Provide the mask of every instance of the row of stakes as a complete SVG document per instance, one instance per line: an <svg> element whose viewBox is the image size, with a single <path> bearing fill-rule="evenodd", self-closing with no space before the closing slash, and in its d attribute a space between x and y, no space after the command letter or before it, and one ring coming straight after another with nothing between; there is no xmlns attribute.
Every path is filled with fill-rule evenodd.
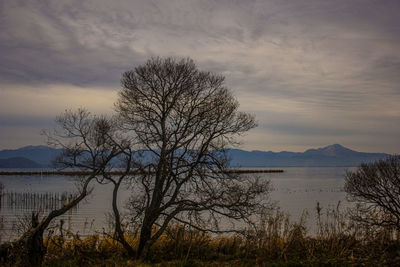
<svg viewBox="0 0 400 267"><path fill-rule="evenodd" d="M7 207L11 209L18 209L45 210L51 210L61 208L65 204L69 202L73 199L73 195L67 192L57 193L59 192L48 192L44 193L30 192L4 192L6 193L0 191L0 207Z"/></svg>

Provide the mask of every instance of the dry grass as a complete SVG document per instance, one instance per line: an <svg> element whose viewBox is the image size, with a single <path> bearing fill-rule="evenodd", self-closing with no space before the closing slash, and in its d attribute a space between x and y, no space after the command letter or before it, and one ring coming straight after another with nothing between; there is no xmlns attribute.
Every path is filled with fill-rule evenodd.
<svg viewBox="0 0 400 267"><path fill-rule="evenodd" d="M288 215L278 210L272 215L263 217L257 228L239 235L212 235L197 231L181 225L172 225L153 246L150 253L151 257L148 262L140 262L127 256L122 246L109 235L92 235L85 238L67 231L61 231L61 234L51 234L45 241L47 251L43 266L216 266L400 266L400 243L397 232L392 229L362 226L356 223L338 206L332 209L323 209L317 206L317 234L311 235L306 228L306 214L297 222L291 221ZM137 236L126 235L127 240L135 249L138 244ZM18 251L12 251L13 255L18 259ZM0 266L16 266L1 264L0 258Z"/></svg>
<svg viewBox="0 0 400 267"><path fill-rule="evenodd" d="M172 226L152 247L150 261L145 263L128 258L122 246L109 237L94 235L84 238L75 235L68 239L58 236L53 236L46 240L47 252L44 266L322 266L352 266L356 265L369 266L392 266L400 264L400 243L393 231L386 229L372 229L363 228L352 221L338 208L324 211L324 215L319 211L318 219L318 231L316 235L310 237L305 226L305 216L298 222L291 222L288 216L278 210L273 216L264 217L257 230L248 231L242 235L210 235L179 225ZM127 235L127 239L135 248L138 243L137 237Z"/></svg>

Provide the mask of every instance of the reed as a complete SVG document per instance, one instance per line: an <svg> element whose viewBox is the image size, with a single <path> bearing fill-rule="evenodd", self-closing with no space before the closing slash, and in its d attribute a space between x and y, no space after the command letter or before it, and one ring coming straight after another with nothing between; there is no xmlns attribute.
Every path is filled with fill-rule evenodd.
<svg viewBox="0 0 400 267"><path fill-rule="evenodd" d="M191 266L322 266L384 265L393 266L400 264L400 243L394 234L386 229L376 230L372 233L360 228L347 215L339 206L332 208L326 208L318 207L318 231L316 235L310 235L305 227L307 216L306 212L299 221L291 221L288 215L277 209L273 215L265 216L256 229L246 231L240 235L211 235L178 224L171 226L168 230L156 243L151 250L149 262L142 262L129 258L120 244L112 239L112 235L94 235L83 238L76 235L67 236L53 235L46 240L47 252L44 266ZM139 237L127 235L127 239L133 247L137 247Z"/></svg>

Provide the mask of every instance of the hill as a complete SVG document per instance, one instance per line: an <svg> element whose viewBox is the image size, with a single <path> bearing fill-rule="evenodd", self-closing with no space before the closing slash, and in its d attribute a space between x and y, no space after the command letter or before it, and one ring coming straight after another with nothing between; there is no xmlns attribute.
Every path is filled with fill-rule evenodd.
<svg viewBox="0 0 400 267"><path fill-rule="evenodd" d="M18 157L22 157L35 162L43 166L44 167L48 167L51 163L52 159L54 159L62 150L52 148L45 146L27 146L17 149L9 150L0 150L0 159L6 159ZM17 168L23 168L22 166Z"/></svg>
<svg viewBox="0 0 400 267"><path fill-rule="evenodd" d="M0 168L11 168L15 169L22 168L39 168L43 167L43 166L33 161L23 157L12 157L14 158L0 159Z"/></svg>

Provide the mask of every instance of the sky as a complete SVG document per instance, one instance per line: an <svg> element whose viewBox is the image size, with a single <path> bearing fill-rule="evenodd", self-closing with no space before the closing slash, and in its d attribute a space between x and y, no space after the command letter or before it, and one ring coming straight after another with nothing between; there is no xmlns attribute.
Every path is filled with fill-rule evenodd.
<svg viewBox="0 0 400 267"><path fill-rule="evenodd" d="M358 151L400 153L400 0L378 0L336 0L216 1L173 0L157 1L148 0L138 1L81 0L73 1L0 0L0 149L11 149L29 145L45 144L45 138L40 135L41 130L54 127L54 119L66 109L84 107L97 114L112 114L120 84L121 74L142 64L152 57L190 57L195 61L199 69L225 75L226 83L240 103L240 110L256 115L258 126L243 137L240 148L248 150L299 151L338 143Z"/></svg>

